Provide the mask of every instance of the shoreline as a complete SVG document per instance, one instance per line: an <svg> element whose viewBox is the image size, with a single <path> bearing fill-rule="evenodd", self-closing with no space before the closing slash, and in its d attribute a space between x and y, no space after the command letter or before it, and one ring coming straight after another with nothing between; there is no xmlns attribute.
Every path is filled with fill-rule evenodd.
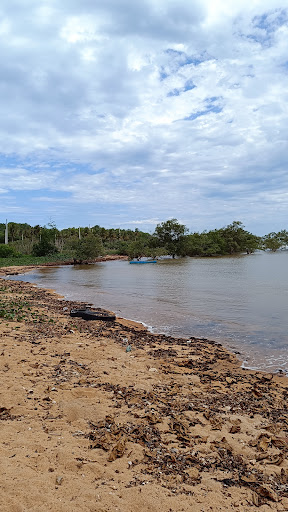
<svg viewBox="0 0 288 512"><path fill-rule="evenodd" d="M242 369L235 355L216 342L198 338L185 339L150 333L138 324L119 318L112 324L69 317L70 308L82 306L80 302L65 300L55 293L21 281L0 281L1 308L7 316L0 318L0 396L2 493L0 498L1 512L39 512L56 511L107 512L171 512L234 511L284 511L288 509L288 462L287 377Z"/></svg>
<svg viewBox="0 0 288 512"><path fill-rule="evenodd" d="M235 354L243 370L259 371L260 372L277 374L281 376L288 376L288 371L280 368L274 369L257 368L257 367L249 365L245 358L245 354L240 353L229 346L229 341L219 339L214 341L222 346L230 353ZM31 272L35 269L41 268L61 266L67 266L65 265L73 266L73 261L64 263L66 262L59 263L51 262L39 265L33 265L0 267L0 280L10 275L19 275ZM128 318L123 318L123 320L142 327L152 334L156 334L165 335L165 332L157 331L153 331L153 327L140 320L136 320ZM99 257L89 263L93 264L99 262L123 260L127 260L128 256L112 255L105 255L107 256ZM53 293L58 293L59 297L64 298L59 292L52 290ZM177 336L172 334L171 336L177 339ZM180 339L184 337L179 336ZM39 286L36 283L35 286ZM189 339L188 335L186 339ZM202 339L205 340L204 336Z"/></svg>
<svg viewBox="0 0 288 512"><path fill-rule="evenodd" d="M11 275L17 275L27 273L34 269L41 268L63 266L73 266L74 264L73 260L69 261L49 262L38 264L24 265L14 266L0 267L0 278L4 276ZM115 255L105 255L107 256L102 256L90 261L87 264L93 264L99 262L111 261L122 260L126 261L129 258L127 256ZM86 264L84 261L83 264Z"/></svg>
<svg viewBox="0 0 288 512"><path fill-rule="evenodd" d="M33 270L39 268L44 268L47 266L59 266L55 264L39 265L26 266L20 267L20 272L16 271L17 267L2 267L3 272L1 274L1 267L0 270L0 280L10 275L19 275L23 274L28 273ZM129 326L130 325L134 326L139 329L144 330L155 336L160 335L166 336L165 332L153 332L152 327L148 325L143 322L135 320L128 318L121 317L117 317L117 321L121 320L121 324ZM44 288L41 287L39 288L45 290L54 294L60 299L67 299L54 289ZM243 370L263 371L247 367L243 367L244 361L238 357L236 353L235 354L237 359ZM234 355L234 352L221 343L221 341L214 341L230 353ZM185 339L189 340L190 338L177 337L172 335L172 338L176 340L179 339ZM119 257L115 256L111 260L128 259L125 257ZM110 261L109 256L108 259L104 258L99 259L99 261ZM209 340L205 338L200 338L207 341ZM38 288L37 284L32 285ZM72 303L76 302L70 300L71 304ZM85 304L83 301L78 303ZM111 309L106 311L108 311L112 313ZM94 264L97 261L93 261ZM63 264L58 265L62 266ZM24 283L27 281L23 281Z"/></svg>

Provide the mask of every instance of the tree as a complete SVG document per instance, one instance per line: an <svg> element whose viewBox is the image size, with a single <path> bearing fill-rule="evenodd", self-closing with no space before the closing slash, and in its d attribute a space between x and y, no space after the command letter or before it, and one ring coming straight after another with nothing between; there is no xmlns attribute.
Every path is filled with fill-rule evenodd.
<svg viewBox="0 0 288 512"><path fill-rule="evenodd" d="M41 238L39 242L33 245L32 252L33 256L45 256L54 254L58 252L58 250L55 245L55 233L54 228L52 229L48 229L44 226L39 233L41 233Z"/></svg>
<svg viewBox="0 0 288 512"><path fill-rule="evenodd" d="M130 259L134 259L135 258L139 260L144 256L147 256L150 249L146 246L145 245L143 241L133 241L127 245L126 250L127 254Z"/></svg>
<svg viewBox="0 0 288 512"><path fill-rule="evenodd" d="M4 243L5 239L5 230L6 226L5 223L0 223L0 243Z"/></svg>
<svg viewBox="0 0 288 512"><path fill-rule="evenodd" d="M271 232L263 237L262 240L263 244L263 248L264 250L268 249L272 251L273 252L275 252L283 246L286 245L282 237L281 239L281 234L279 237L279 233Z"/></svg>
<svg viewBox="0 0 288 512"><path fill-rule="evenodd" d="M283 245L282 246L282 247L286 247L288 244L288 234L287 230L280 230L282 231L278 232L278 236L280 240L281 240Z"/></svg>
<svg viewBox="0 0 288 512"><path fill-rule="evenodd" d="M244 229L244 225L239 221L235 221L226 227L219 230L225 242L225 253L228 254L240 253L245 251L248 254L255 251L256 249L260 247L260 238L252 234Z"/></svg>
<svg viewBox="0 0 288 512"><path fill-rule="evenodd" d="M126 252L129 258L131 259L135 258L139 260L143 257L148 257L152 256L153 250L152 252L151 245L151 235L147 233L139 232L137 237L136 240L132 241L126 245Z"/></svg>
<svg viewBox="0 0 288 512"><path fill-rule="evenodd" d="M190 234L186 237L185 244L185 248L187 256L213 256L220 255L225 253L223 246L223 240L217 230L207 232Z"/></svg>
<svg viewBox="0 0 288 512"><path fill-rule="evenodd" d="M19 227L20 225L14 222L10 222L8 223L9 235L9 239L10 237L12 242L19 238Z"/></svg>
<svg viewBox="0 0 288 512"><path fill-rule="evenodd" d="M173 218L156 226L154 234L154 238L157 245L163 247L167 251L166 254L170 254L174 259L176 255L183 255L184 247L185 234L189 232L186 226L179 223L177 219Z"/></svg>
<svg viewBox="0 0 288 512"><path fill-rule="evenodd" d="M186 254L190 256L212 256L234 254L245 252L249 254L253 252L261 247L261 239L245 230L241 222L235 221L226 227L220 229L207 232L190 234L185 237L185 246Z"/></svg>
<svg viewBox="0 0 288 512"><path fill-rule="evenodd" d="M80 262L94 259L103 253L103 247L101 239L97 236L93 235L93 233L90 233L84 237L76 242L73 247L74 251L75 260Z"/></svg>

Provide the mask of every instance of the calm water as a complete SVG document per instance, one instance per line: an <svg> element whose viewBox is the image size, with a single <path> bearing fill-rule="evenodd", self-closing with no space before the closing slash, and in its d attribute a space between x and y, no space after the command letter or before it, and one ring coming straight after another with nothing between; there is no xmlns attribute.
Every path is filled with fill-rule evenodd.
<svg viewBox="0 0 288 512"><path fill-rule="evenodd" d="M240 352L239 358L244 361L243 365L250 368L288 371L287 305L288 301L288 252L280 252L275 254L261 253L247 256L210 259L187 258L178 260L163 260L154 265L132 265L124 261L114 261L82 266L49 267L15 278L35 283L42 287L54 289L69 299L79 300L112 310L119 316L143 322L155 332L162 332L176 336L187 337L193 336L213 339L221 342L232 350Z"/></svg>

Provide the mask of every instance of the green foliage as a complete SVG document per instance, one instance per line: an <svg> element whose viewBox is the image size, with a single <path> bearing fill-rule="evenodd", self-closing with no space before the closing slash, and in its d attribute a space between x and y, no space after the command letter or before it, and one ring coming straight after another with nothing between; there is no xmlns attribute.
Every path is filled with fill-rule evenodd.
<svg viewBox="0 0 288 512"><path fill-rule="evenodd" d="M53 244L46 239L42 239L39 243L33 245L32 254L32 255L37 256L45 256L54 254L58 252L58 251L54 244Z"/></svg>
<svg viewBox="0 0 288 512"><path fill-rule="evenodd" d="M74 245L74 258L80 261L80 262L94 259L102 254L103 254L103 247L102 242L99 236L94 235L93 233L89 233L84 237L77 241Z"/></svg>
<svg viewBox="0 0 288 512"><path fill-rule="evenodd" d="M282 247L286 247L288 244L288 232L287 230L283 230L277 233L277 234L282 243Z"/></svg>
<svg viewBox="0 0 288 512"><path fill-rule="evenodd" d="M165 222L160 223L156 226L154 234L156 247L157 246L163 247L164 251L164 254L172 255L173 259L177 255L185 255L185 236L188 231L185 225L180 224L177 220L173 218Z"/></svg>
<svg viewBox="0 0 288 512"><path fill-rule="evenodd" d="M141 232L135 229L135 236L134 240L126 244L126 253L130 259L141 259L141 257L148 257L152 256L153 251L152 244L152 237L150 234Z"/></svg>
<svg viewBox="0 0 288 512"><path fill-rule="evenodd" d="M32 251L33 256L43 256L50 255L54 254L58 252L57 248L47 240L41 240L38 244L34 244Z"/></svg>
<svg viewBox="0 0 288 512"><path fill-rule="evenodd" d="M103 250L106 254L113 255L128 255L128 247L129 243L125 241L121 240L117 240L119 241L116 241L111 244L107 244L107 243L103 246Z"/></svg>
<svg viewBox="0 0 288 512"><path fill-rule="evenodd" d="M262 238L262 248L265 250L271 250L273 253L282 247L287 245L288 241L287 236L287 232L286 231L282 231L278 233L272 232L266 235Z"/></svg>
<svg viewBox="0 0 288 512"><path fill-rule="evenodd" d="M245 252L249 253L253 252L260 247L260 238L244 230L243 224L239 221L235 221L226 227L221 229L220 232L223 237L225 241L225 252L228 254L232 254L236 253Z"/></svg>
<svg viewBox="0 0 288 512"><path fill-rule="evenodd" d="M142 240L138 240L140 241L136 241L132 242L127 246L126 253L130 259L140 259L145 256L147 257L150 256L151 250L151 248L147 245L144 244L146 243Z"/></svg>
<svg viewBox="0 0 288 512"><path fill-rule="evenodd" d="M5 223L0 223L0 244L4 244L5 240Z"/></svg>
<svg viewBox="0 0 288 512"><path fill-rule="evenodd" d="M7 298L0 298L0 318L5 319L3 320L22 322L20 321L38 323L51 322L51 319L46 315L37 311L32 311L32 308L28 301L10 299L6 297Z"/></svg>
<svg viewBox="0 0 288 512"><path fill-rule="evenodd" d="M40 240L39 242L33 245L32 252L33 256L45 256L54 254L58 252L58 250L55 244L56 228L53 226L48 229L44 225L44 228L41 228L39 232Z"/></svg>
<svg viewBox="0 0 288 512"><path fill-rule="evenodd" d="M45 265L45 263L59 262L59 265L61 262L70 261L72 264L73 258L72 253L58 253L55 254L44 256L21 255L16 257L0 258L0 267L18 266L41 265Z"/></svg>
<svg viewBox="0 0 288 512"><path fill-rule="evenodd" d="M77 259L81 261L92 260L102 254L112 254L127 255L131 258L152 257L163 255L182 256L214 256L246 252L249 253L259 249L275 251L288 246L288 233L285 229L277 233L273 232L260 238L245 230L242 222L236 221L223 228L201 233L196 232L189 234L187 228L174 218L157 225L153 235L141 231L128 229L112 228L107 229L98 225L91 227L80 227L81 238L79 241L79 228L74 227L58 230L54 222L50 222L46 228L39 225L31 226L25 223L8 222L9 245L4 245L5 223L0 223L0 266L39 264L53 261L57 262Z"/></svg>
<svg viewBox="0 0 288 512"><path fill-rule="evenodd" d="M15 250L13 246L6 245L4 244L0 244L0 258L7 258L14 257L18 257L18 253Z"/></svg>
<svg viewBox="0 0 288 512"><path fill-rule="evenodd" d="M25 238L30 235L31 230L31 226L26 223L21 223L9 222L8 224L8 228L9 242L14 242L18 240L23 240L21 239ZM0 223L0 243L4 243L5 239L5 232L6 224L4 223Z"/></svg>
<svg viewBox="0 0 288 512"><path fill-rule="evenodd" d="M191 234L186 237L185 246L186 254L189 256L213 256L225 254L224 242L221 236L217 230L208 232L198 233Z"/></svg>
<svg viewBox="0 0 288 512"><path fill-rule="evenodd" d="M25 311L25 307L29 303L18 300L17 301L11 300L1 300L0 298L0 318L3 318L7 320L11 320L20 321L27 318L27 311Z"/></svg>
<svg viewBox="0 0 288 512"><path fill-rule="evenodd" d="M241 222L235 220L233 223L224 228L207 232L200 233L194 233L187 236L186 245L186 254L190 256L213 256L231 254L235 254L243 252L250 253L261 247L261 239L245 230Z"/></svg>

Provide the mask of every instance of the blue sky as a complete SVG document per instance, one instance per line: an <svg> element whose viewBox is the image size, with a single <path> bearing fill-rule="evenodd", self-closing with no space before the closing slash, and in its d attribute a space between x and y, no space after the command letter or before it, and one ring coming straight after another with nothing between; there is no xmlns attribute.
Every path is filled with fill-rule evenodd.
<svg viewBox="0 0 288 512"><path fill-rule="evenodd" d="M100 225L106 227L137 228L153 232L157 223L174 217L188 226L191 231L218 228L237 220L242 221L248 230L260 235L287 228L288 182L288 0L137 0L6 0L1 1L0 13L0 222L11 221L45 225L52 219L60 229L70 226Z"/></svg>

